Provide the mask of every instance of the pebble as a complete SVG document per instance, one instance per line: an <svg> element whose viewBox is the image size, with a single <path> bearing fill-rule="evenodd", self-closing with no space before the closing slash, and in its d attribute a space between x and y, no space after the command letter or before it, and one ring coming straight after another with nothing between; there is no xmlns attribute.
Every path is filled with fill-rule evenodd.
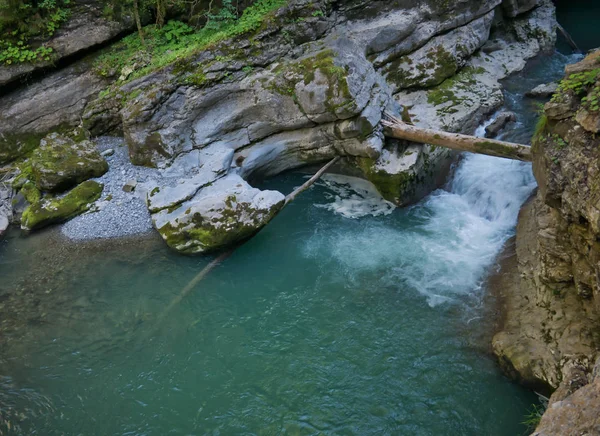
<svg viewBox="0 0 600 436"><path fill-rule="evenodd" d="M72 240L83 240L113 238L147 233L153 230L151 219L145 203L146 190L141 188L139 183L163 178L158 169L134 166L130 162L127 148L124 144L122 138L106 137L101 137L96 140L98 149L102 153L112 149L114 153L109 161L109 171L100 178L92 179L104 185L104 190L96 208L92 208L90 212L76 217L61 226L61 233ZM134 192L125 192L122 187L134 178L138 186Z"/></svg>

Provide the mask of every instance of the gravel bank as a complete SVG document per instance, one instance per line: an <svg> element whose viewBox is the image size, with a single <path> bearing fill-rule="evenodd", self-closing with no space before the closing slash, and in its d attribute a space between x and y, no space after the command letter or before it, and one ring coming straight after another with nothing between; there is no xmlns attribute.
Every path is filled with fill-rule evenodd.
<svg viewBox="0 0 600 436"><path fill-rule="evenodd" d="M106 157L110 170L100 178L92 179L104 184L104 190L102 196L88 213L78 216L62 225L61 232L68 238L74 240L105 239L147 233L153 229L149 213L144 201L147 189L145 184L163 178L157 169L135 166L129 161L128 150L122 138L108 137L101 137L96 140L98 148L101 152L110 149L114 149L114 155ZM137 180L137 188L132 192L123 192L123 186L130 180Z"/></svg>

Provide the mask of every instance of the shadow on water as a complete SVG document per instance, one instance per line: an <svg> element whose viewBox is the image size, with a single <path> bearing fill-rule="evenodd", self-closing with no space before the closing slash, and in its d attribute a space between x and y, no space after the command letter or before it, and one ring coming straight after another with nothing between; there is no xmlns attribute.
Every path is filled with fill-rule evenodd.
<svg viewBox="0 0 600 436"><path fill-rule="evenodd" d="M600 18L600 2L593 0L554 0L557 10L557 19L574 40L578 46L583 52L600 47L600 35L597 29L598 21ZM558 43L557 45L560 51L564 53L571 53L572 50L564 38L559 33Z"/></svg>

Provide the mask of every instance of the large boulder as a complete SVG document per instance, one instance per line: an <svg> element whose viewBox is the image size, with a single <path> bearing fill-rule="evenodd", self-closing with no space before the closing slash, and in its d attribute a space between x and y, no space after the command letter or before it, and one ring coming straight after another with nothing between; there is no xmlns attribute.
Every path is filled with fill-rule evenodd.
<svg viewBox="0 0 600 436"><path fill-rule="evenodd" d="M152 215L153 224L170 247L184 254L198 254L217 250L251 237L270 221L283 206L285 199L284 195L276 191L262 191L252 187L239 176L230 175L216 181L212 184L203 188L192 198L171 209L166 209Z"/></svg>
<svg viewBox="0 0 600 436"><path fill-rule="evenodd" d="M41 140L40 146L32 154L28 162L31 167L31 177L40 191L55 192L61 192L91 178L99 177L108 171L108 165L106 161L97 150L93 142L86 140L77 142L69 137L54 132Z"/></svg>
<svg viewBox="0 0 600 436"><path fill-rule="evenodd" d="M82 183L73 189L63 197L51 198L52 197L43 198L32 204L23 212L21 219L21 228L28 231L35 230L52 224L66 221L88 210L93 202L99 198L103 190L103 185L93 181L87 181Z"/></svg>

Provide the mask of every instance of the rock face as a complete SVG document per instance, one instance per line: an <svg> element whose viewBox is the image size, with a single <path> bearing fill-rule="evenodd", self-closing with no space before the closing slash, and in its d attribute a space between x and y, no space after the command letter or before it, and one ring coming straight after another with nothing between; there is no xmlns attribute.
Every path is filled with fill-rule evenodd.
<svg viewBox="0 0 600 436"><path fill-rule="evenodd" d="M67 23L59 29L50 40L44 41L44 45L52 49L52 60L31 64L0 65L0 88L5 85L37 70L50 67L63 58L71 56L100 44L107 42L124 32L132 29L134 24L132 17L122 17L114 21L104 16L102 3L86 0L73 0L70 7L71 17Z"/></svg>
<svg viewBox="0 0 600 436"><path fill-rule="evenodd" d="M79 125L82 113L89 99L100 91L106 84L106 80L89 71L89 63L86 61L53 73L39 82L16 91L0 98L0 111L2 118L0 125L0 165L11 161L24 155L37 147L41 139L48 133L55 130L64 131Z"/></svg>
<svg viewBox="0 0 600 436"><path fill-rule="evenodd" d="M416 51L401 57L386 65L383 69L386 79L393 84L395 90L417 87L421 88L439 85L447 78L455 75L457 71L465 65L474 52L478 49L488 40L494 13L492 11L479 18L446 34L433 38L426 44Z"/></svg>
<svg viewBox="0 0 600 436"><path fill-rule="evenodd" d="M542 84L527 92L525 96L537 98L542 98L551 97L558 89L558 83L549 83L545 84Z"/></svg>
<svg viewBox="0 0 600 436"><path fill-rule="evenodd" d="M220 179L214 183L199 190L197 194L189 200L182 203L176 208L161 211L153 215L153 223L167 244L178 251L187 254L204 253L228 246L252 236L271 220L284 204L285 197L277 191L261 191L250 186L239 176L231 175Z"/></svg>
<svg viewBox="0 0 600 436"><path fill-rule="evenodd" d="M53 132L42 140L39 147L32 154L28 161L31 166L31 177L40 191L55 192L62 192L88 179L102 176L108 169L108 164L96 149L95 144L87 140L77 142L70 138Z"/></svg>
<svg viewBox="0 0 600 436"><path fill-rule="evenodd" d="M82 124L94 135L113 133L125 135L132 163L170 171L173 167L185 169L177 183L167 177L149 187L148 207L156 222L208 190L211 184L237 177L251 181L305 165L321 163L337 155L344 155L344 169L373 181L385 198L401 206L415 202L444 182L456 154L446 149L395 141L385 141L379 124L384 111L403 115L419 125L469 133L502 103L500 79L524 67L526 59L553 46L555 25L551 1L516 2L517 18L506 19L507 1L498 0L447 2L428 0L420 2L293 0L271 14L257 31L220 43L132 81L134 66L109 78L95 76L86 60L52 74L32 87L17 90L0 99L0 110L6 118L0 127L0 160L5 162L30 152L47 132ZM216 247L211 241L191 242L189 248L186 242L169 244L189 252L199 252ZM262 217L271 215L260 208L255 214ZM265 220L255 219L254 230ZM245 229L236 238L242 238L250 231Z"/></svg>
<svg viewBox="0 0 600 436"><path fill-rule="evenodd" d="M577 435L595 435L600 434L600 418L598 415L598 408L600 404L600 359L596 364L594 371L590 376L591 380L589 384L584 379L583 386L578 388L575 392L562 399L558 399L551 402L548 409L543 416L541 422L532 436Z"/></svg>
<svg viewBox="0 0 600 436"><path fill-rule="evenodd" d="M586 421L592 411L600 409L597 380L584 388L600 349L600 246L597 241L600 234L600 142L595 134L594 123L580 123L580 114L585 113L593 119L600 117L600 113L590 97L600 92L600 52L595 52L578 64L568 67L565 78L551 102L547 103L533 142L533 168L539 187L536 197L526 205L520 214L516 240L517 262L505 271L507 277L515 278L504 287L503 296L505 318L502 330L494 337L493 348L506 370L524 383L546 392L555 391L548 414L542 421L538 434L594 434L598 432L597 417Z"/></svg>
<svg viewBox="0 0 600 436"><path fill-rule="evenodd" d="M29 206L23 213L21 220L21 228L28 231L38 229L48 225L65 221L88 210L93 202L99 198L103 189L102 185L93 181L86 181L76 187L65 196L61 198L47 198L40 199Z"/></svg>

